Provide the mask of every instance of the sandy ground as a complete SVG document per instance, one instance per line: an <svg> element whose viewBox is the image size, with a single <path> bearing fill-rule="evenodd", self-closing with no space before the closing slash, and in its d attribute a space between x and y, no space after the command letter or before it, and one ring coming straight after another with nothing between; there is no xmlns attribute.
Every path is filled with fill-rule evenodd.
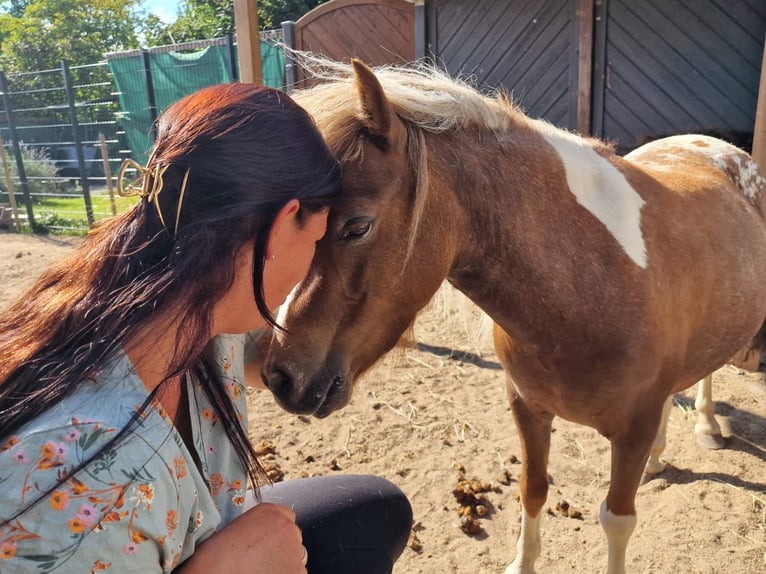
<svg viewBox="0 0 766 574"><path fill-rule="evenodd" d="M276 477L290 478L337 473L366 473L382 475L400 486L412 501L416 522L410 544L395 567L395 574L501 573L514 554L520 519L518 498L519 444L505 396L502 372L474 313L457 294L443 289L415 327L417 347L385 360L358 385L352 403L343 411L321 421L282 412L266 392L251 392L251 438L257 443L270 440L274 452L263 459ZM628 573L715 573L742 574L766 572L766 388L762 374L749 374L725 366L714 375L715 412L727 439L726 449L713 452L698 448L694 436L693 389L677 396L669 424L667 458L670 468L638 490L639 522L628 550ZM543 527L543 550L536 569L541 574L605 572L607 543L598 522L598 507L609 487L609 443L590 429L556 419L550 458L551 487ZM72 249L79 240L0 233L0 309L5 309L46 265ZM473 536L462 532L454 490L461 476L487 483L494 489L485 494L487 516L478 520L482 532Z"/></svg>

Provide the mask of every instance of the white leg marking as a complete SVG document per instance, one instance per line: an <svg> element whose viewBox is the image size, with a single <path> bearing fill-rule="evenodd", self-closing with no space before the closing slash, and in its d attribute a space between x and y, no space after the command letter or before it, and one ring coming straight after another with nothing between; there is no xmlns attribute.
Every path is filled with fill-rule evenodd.
<svg viewBox="0 0 766 574"><path fill-rule="evenodd" d="M618 516L614 514L607 508L606 501L601 504L600 513L600 522L602 527L606 534L608 542L608 574L625 574L626 551L629 540L636 525L637 519L636 515L628 515Z"/></svg>
<svg viewBox="0 0 766 574"><path fill-rule="evenodd" d="M714 416L714 403L712 399L712 373L698 383L698 390L695 402L695 407L698 413L698 420L695 426L695 431L698 443L702 446L709 449L721 449L724 445L724 440L722 436L721 429Z"/></svg>
<svg viewBox="0 0 766 574"><path fill-rule="evenodd" d="M664 403L663 408L662 416L655 440L652 446L648 460L644 472L645 476L656 474L664 470L666 464L660 460L660 456L664 450L666 445L666 435L668 419L671 411L673 397L669 396Z"/></svg>
<svg viewBox="0 0 766 574"><path fill-rule="evenodd" d="M522 508L522 514L521 531L517 543L517 550L515 560L505 569L505 574L534 574L534 564L540 553L541 549L541 540L540 531L542 511L536 517L532 517L527 513L526 509Z"/></svg>
<svg viewBox="0 0 766 574"><path fill-rule="evenodd" d="M645 202L615 166L596 152L588 141L574 134L558 129L543 121L532 122L548 142L555 149L564 165L568 187L581 205L601 221L627 254L639 267L646 268L647 264L646 248L641 229L641 210Z"/></svg>

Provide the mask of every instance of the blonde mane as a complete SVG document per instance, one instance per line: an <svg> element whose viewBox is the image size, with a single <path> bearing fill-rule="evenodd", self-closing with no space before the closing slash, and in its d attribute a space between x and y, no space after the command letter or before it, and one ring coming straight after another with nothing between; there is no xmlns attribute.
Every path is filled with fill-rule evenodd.
<svg viewBox="0 0 766 574"><path fill-rule="evenodd" d="M417 63L410 66L380 66L373 69L393 110L402 120L428 132L437 133L468 127L477 127L493 130L503 130L509 128L516 110L508 97L499 92L495 97L485 96L464 80L452 78L434 67L423 63ZM294 92L295 99L310 110L319 124L337 123L337 115L349 114L348 100L355 96L352 68L350 64L338 62L313 54L299 53L294 56L308 75L322 82L316 86Z"/></svg>

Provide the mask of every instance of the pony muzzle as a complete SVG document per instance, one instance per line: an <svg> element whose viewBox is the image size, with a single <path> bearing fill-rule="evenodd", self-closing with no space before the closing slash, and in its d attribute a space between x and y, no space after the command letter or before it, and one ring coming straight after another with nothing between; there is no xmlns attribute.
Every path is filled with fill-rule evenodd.
<svg viewBox="0 0 766 574"><path fill-rule="evenodd" d="M351 389L348 378L336 372L331 375L321 372L302 385L287 370L274 367L264 374L264 381L280 406L290 412L297 414L312 415L319 418L323 418L346 405L350 399Z"/></svg>

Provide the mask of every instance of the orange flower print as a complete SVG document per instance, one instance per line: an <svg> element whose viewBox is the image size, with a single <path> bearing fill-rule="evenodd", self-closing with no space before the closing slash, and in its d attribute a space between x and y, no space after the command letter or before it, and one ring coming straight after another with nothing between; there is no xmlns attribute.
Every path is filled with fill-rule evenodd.
<svg viewBox="0 0 766 574"><path fill-rule="evenodd" d="M158 401L154 400L152 404L153 407L158 413L162 418L168 418L168 414L166 410L162 404Z"/></svg>
<svg viewBox="0 0 766 574"><path fill-rule="evenodd" d="M242 487L242 482L239 480L235 480L231 482L229 486L231 491L232 490L240 490Z"/></svg>
<svg viewBox="0 0 766 574"><path fill-rule="evenodd" d="M177 528L178 522L178 513L174 510L168 510L167 512L165 525L170 534Z"/></svg>
<svg viewBox="0 0 766 574"><path fill-rule="evenodd" d="M217 422L218 418L216 414L209 408L205 408L204 410L203 408L203 417L206 421L211 422L214 426Z"/></svg>
<svg viewBox="0 0 766 574"><path fill-rule="evenodd" d="M53 492L50 498L50 504L53 509L57 511L62 511L67 509L69 505L70 499L69 495L63 491L57 490Z"/></svg>
<svg viewBox="0 0 766 574"><path fill-rule="evenodd" d="M239 495L232 497L232 501L235 506L239 507L243 506L246 497Z"/></svg>
<svg viewBox="0 0 766 574"><path fill-rule="evenodd" d="M114 504L114 508L121 508L124 504L126 491L128 487L127 483L120 488L119 493L117 499Z"/></svg>
<svg viewBox="0 0 766 574"><path fill-rule="evenodd" d="M132 532L131 539L135 544L138 544L149 539L148 536L145 535L141 532L137 530L133 530Z"/></svg>
<svg viewBox="0 0 766 574"><path fill-rule="evenodd" d="M18 437L14 436L11 436L5 443L4 445L0 446L0 452L11 449L12 447L16 445L19 441Z"/></svg>
<svg viewBox="0 0 766 574"><path fill-rule="evenodd" d="M176 456L174 460L175 473L177 478L180 479L184 478L187 474L187 468L185 459L181 456Z"/></svg>
<svg viewBox="0 0 766 574"><path fill-rule="evenodd" d="M76 516L75 518L71 519L68 523L69 527L74 533L79 534L85 531L86 525L80 518Z"/></svg>
<svg viewBox="0 0 766 574"><path fill-rule="evenodd" d="M82 482L73 476L71 479L72 485L72 493L75 495L79 495L83 494L88 491L88 487Z"/></svg>
<svg viewBox="0 0 766 574"><path fill-rule="evenodd" d="M56 446L53 442L49 442L44 444L41 448L41 456L46 460L52 460L56 453Z"/></svg>
<svg viewBox="0 0 766 574"><path fill-rule="evenodd" d="M195 517L195 527L199 529L202 525L204 521L204 515L202 511L198 511Z"/></svg>
<svg viewBox="0 0 766 574"><path fill-rule="evenodd" d="M224 485L224 481L223 476L219 473L215 473L211 475L209 480L210 484L211 493L214 497L219 493L221 489Z"/></svg>
<svg viewBox="0 0 766 574"><path fill-rule="evenodd" d="M144 483L137 486L139 500L150 508L153 501L154 495L154 490L153 486L149 484Z"/></svg>
<svg viewBox="0 0 766 574"><path fill-rule="evenodd" d="M229 369L230 371L231 365L229 359L226 357L224 357L223 362L223 371L224 375L228 374Z"/></svg>
<svg viewBox="0 0 766 574"><path fill-rule="evenodd" d="M229 392L233 399L237 400L240 398L241 394L241 388L239 384L234 383L230 385L229 386Z"/></svg>
<svg viewBox="0 0 766 574"><path fill-rule="evenodd" d="M16 553L16 543L12 541L4 541L0 546L0 559L7 560L14 557Z"/></svg>
<svg viewBox="0 0 766 574"><path fill-rule="evenodd" d="M89 574L92 574L96 572L106 570L110 568L112 564L111 562L104 562L99 559L95 561L93 567Z"/></svg>
<svg viewBox="0 0 766 574"><path fill-rule="evenodd" d="M105 514L103 520L100 522L104 523L117 522L121 520L126 517L129 513L127 511L119 512L114 511L110 511Z"/></svg>

